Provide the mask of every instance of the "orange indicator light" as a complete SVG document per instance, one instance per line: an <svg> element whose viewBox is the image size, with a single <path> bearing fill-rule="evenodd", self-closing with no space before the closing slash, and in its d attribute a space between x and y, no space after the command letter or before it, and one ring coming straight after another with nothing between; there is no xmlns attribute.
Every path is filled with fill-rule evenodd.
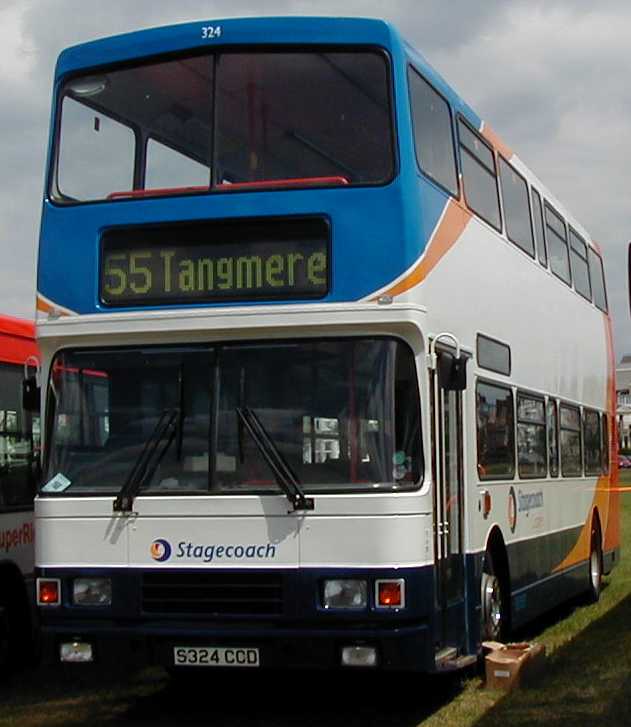
<svg viewBox="0 0 631 727"><path fill-rule="evenodd" d="M59 579L38 579L37 586L37 599L38 605L44 605L48 606L60 604L60 583Z"/></svg>
<svg viewBox="0 0 631 727"><path fill-rule="evenodd" d="M401 607L404 605L403 584L403 580L395 580L391 581L385 580L377 582L377 605L383 607Z"/></svg>

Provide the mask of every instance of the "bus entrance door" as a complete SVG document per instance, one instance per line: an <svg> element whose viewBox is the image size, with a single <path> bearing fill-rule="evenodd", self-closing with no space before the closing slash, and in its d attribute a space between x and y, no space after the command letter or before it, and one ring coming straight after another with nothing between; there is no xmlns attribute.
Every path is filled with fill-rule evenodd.
<svg viewBox="0 0 631 727"><path fill-rule="evenodd" d="M464 568L463 537L464 520L463 509L463 465L462 392L458 390L448 390L440 386L436 372L432 372L432 423L434 502L435 604L436 626L435 630L436 668L453 668L453 662L461 656L466 646L465 573Z"/></svg>

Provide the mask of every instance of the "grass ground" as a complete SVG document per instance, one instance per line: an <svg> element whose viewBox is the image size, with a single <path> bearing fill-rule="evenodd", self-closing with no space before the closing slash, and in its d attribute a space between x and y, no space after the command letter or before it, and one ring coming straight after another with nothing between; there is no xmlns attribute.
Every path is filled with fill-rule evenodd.
<svg viewBox="0 0 631 727"><path fill-rule="evenodd" d="M631 722L631 557L623 558L606 583L599 603L591 606L570 605L537 623L526 636L546 645L548 656L545 674L536 688L522 689L509 694L483 690L481 678L457 679L407 677L403 682L370 674L356 674L344 680L320 680L311 676L255 674L240 675L237 680L214 674L190 686L170 682L159 669L143 671L132 675L109 673L101 669L64 671L43 668L15 677L11 683L0 685L0 727L56 727L60 726L128 724L140 727L147 725L215 725L225 727L268 725L275 727L318 727L386 725L394 727L492 727L545 725L551 727L628 726ZM631 494L622 496L622 544L631 542ZM620 479L631 485L631 474L624 473Z"/></svg>
<svg viewBox="0 0 631 727"><path fill-rule="evenodd" d="M631 559L624 544L631 543L631 493L621 495L622 559L610 577L606 578L599 603L588 606L569 606L552 614L543 622L539 622L527 636L545 644L548 656L544 675L535 688L519 690L506 695L481 689L481 679L469 680L458 695L423 722L424 727L523 727L544 724L548 727L587 727L594 725L613 727L628 727L631 723ZM631 485L631 472L620 471L620 484Z"/></svg>

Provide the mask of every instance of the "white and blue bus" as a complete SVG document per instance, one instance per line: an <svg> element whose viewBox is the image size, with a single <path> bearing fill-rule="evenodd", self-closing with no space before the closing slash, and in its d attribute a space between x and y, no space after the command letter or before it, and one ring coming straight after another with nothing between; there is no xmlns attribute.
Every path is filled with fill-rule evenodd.
<svg viewBox="0 0 631 727"><path fill-rule="evenodd" d="M433 671L457 668L474 662L484 638L500 638L560 602L582 593L594 599L619 553L618 496L609 485L616 480L614 358L601 253L586 231L443 79L386 22L365 19L266 18L191 23L99 40L65 50L58 58L39 254L37 335L42 354L45 472L36 502L37 595L46 656L64 662L139 660L171 667L338 668Z"/></svg>

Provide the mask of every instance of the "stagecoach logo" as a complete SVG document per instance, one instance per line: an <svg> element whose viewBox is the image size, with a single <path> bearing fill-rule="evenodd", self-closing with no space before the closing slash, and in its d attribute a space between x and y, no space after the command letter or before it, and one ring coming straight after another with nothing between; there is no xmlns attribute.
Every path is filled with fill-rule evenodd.
<svg viewBox="0 0 631 727"><path fill-rule="evenodd" d="M512 485L509 492L508 503L508 521L511 532L515 532L517 517L517 505L515 491Z"/></svg>
<svg viewBox="0 0 631 727"><path fill-rule="evenodd" d="M527 516L531 509L532 510L542 508L544 504L544 497L542 491L531 493L525 493L519 490L518 493L519 512L525 512Z"/></svg>
<svg viewBox="0 0 631 727"><path fill-rule="evenodd" d="M153 559L159 562L163 562L169 559L172 552L172 548L169 542L163 539L155 539L150 546L151 555Z"/></svg>

